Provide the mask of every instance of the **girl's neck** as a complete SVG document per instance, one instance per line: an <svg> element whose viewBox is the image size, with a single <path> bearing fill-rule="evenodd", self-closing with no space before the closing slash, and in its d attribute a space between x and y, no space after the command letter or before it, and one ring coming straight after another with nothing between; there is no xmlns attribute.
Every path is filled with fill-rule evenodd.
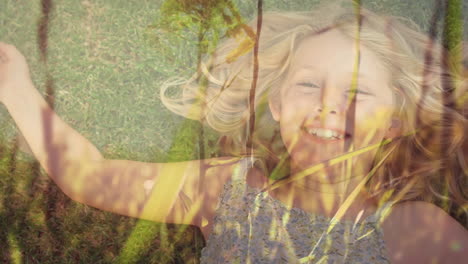
<svg viewBox="0 0 468 264"><path fill-rule="evenodd" d="M329 217L333 217L349 196L356 189L363 178L358 176L339 179L335 177L335 181L326 181L323 175L310 175L300 179L282 185L276 189L269 191L270 195L290 207L296 207L308 212L319 214ZM346 211L344 218L349 218L354 220L361 211L371 213L375 210L376 206L375 200L369 197L365 191L361 190ZM330 171L328 171L328 178L330 175Z"/></svg>
<svg viewBox="0 0 468 264"><path fill-rule="evenodd" d="M269 192L270 196L280 201L287 206L291 208L293 207L298 208L310 213L322 215L328 217L334 217L346 200L347 196L339 194L318 192L289 184L288 184ZM368 198L365 194L360 194L354 199L349 207L344 214L343 219L349 219L354 220L363 210L367 215L375 211L376 205L373 199Z"/></svg>

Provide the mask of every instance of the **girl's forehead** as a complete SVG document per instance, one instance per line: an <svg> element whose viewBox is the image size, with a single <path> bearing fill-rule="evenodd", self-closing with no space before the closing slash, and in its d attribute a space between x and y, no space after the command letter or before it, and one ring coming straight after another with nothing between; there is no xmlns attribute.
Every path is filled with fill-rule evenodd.
<svg viewBox="0 0 468 264"><path fill-rule="evenodd" d="M289 76L292 77L295 73L302 72L312 72L316 74L348 75L357 72L361 76L366 76L380 82L389 80L389 72L384 66L383 62L369 49L354 39L347 37L335 28L320 34L310 36L301 41L298 45L294 53L291 63Z"/></svg>

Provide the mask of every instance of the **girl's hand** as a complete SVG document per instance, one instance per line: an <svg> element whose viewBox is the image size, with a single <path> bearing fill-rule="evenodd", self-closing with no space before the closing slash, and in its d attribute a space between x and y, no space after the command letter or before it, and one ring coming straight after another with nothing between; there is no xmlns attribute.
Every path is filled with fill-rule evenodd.
<svg viewBox="0 0 468 264"><path fill-rule="evenodd" d="M0 42L0 102L4 103L7 97L19 89L23 87L27 87L31 82L28 66L26 60L22 54L12 45Z"/></svg>

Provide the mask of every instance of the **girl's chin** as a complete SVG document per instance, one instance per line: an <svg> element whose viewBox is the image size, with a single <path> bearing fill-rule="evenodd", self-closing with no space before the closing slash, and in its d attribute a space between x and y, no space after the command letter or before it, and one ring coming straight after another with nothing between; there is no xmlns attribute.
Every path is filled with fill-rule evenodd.
<svg viewBox="0 0 468 264"><path fill-rule="evenodd" d="M336 165L318 170L311 174L301 178L301 185L311 187L319 185L335 185L340 183L345 184L355 180L361 179L365 173L361 172L354 171L354 172L350 174L346 173L345 166L339 165ZM299 173L306 170L307 168L300 169L296 168L292 173Z"/></svg>
<svg viewBox="0 0 468 264"><path fill-rule="evenodd" d="M342 157L346 152L341 149L337 149L323 148L323 151L318 150L318 154L316 150L312 153L309 151L298 151L290 152L291 160L296 164L302 167L311 167L315 165L328 162L336 158Z"/></svg>
<svg viewBox="0 0 468 264"><path fill-rule="evenodd" d="M332 175L340 175L346 173L346 169L350 167L346 161L337 163L333 162L336 158L340 157L346 153L338 153L340 154L326 155L322 155L319 157L315 157L311 158L310 155L307 159L304 155L291 155L291 168L293 173L298 173L310 169L315 173L316 172L321 175L316 177L318 178L324 179L324 181L328 181L332 178ZM365 170L364 168L367 163L362 163L364 160L361 158L355 157L350 159L353 163L351 164L354 175L363 173ZM318 170L312 169L315 166L326 166Z"/></svg>

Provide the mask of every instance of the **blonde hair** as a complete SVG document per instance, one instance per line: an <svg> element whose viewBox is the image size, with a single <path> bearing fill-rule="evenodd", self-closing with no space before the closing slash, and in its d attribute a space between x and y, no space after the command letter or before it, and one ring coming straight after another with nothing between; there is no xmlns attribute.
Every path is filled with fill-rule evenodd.
<svg viewBox="0 0 468 264"><path fill-rule="evenodd" d="M435 201L444 201L447 211L453 202L466 213L467 195L462 187L467 185L467 140L465 134L467 130L467 118L462 114L463 102L456 102L451 99L466 96L467 79L454 64L448 72L442 46L421 32L413 22L396 17L378 15L362 8L358 17L355 10L339 5L328 5L311 12L273 12L263 14L258 54L259 64L255 98L257 121L256 133L258 149L264 147L262 133L276 130L267 124L272 123L267 110L268 99L274 102L278 100L280 87L285 78L296 47L304 38L332 29L337 29L346 36L354 39L358 31L360 43L375 53L391 73L396 102L405 110L395 114L401 122L401 128L404 136L381 148L376 160L389 155L384 164L368 182L369 192L400 201L414 200ZM191 80L172 79L163 86L160 92L162 103L174 113L204 122L231 140L233 145L242 148L245 144L247 135L246 126L250 116L248 105L253 73L253 53L251 49L254 40L251 35L245 34L241 37L226 40L202 66L198 73ZM454 96L447 100L446 94L452 91L444 91L444 82L452 84ZM267 137L279 139L278 135L270 133ZM278 154L273 154L273 161L279 161ZM272 149L267 146L268 154L271 158ZM168 96L175 88L176 96ZM201 78L205 80L206 85L200 85ZM255 21L249 25L255 29ZM242 48L250 49L246 53ZM390 148L396 150L390 154Z"/></svg>

